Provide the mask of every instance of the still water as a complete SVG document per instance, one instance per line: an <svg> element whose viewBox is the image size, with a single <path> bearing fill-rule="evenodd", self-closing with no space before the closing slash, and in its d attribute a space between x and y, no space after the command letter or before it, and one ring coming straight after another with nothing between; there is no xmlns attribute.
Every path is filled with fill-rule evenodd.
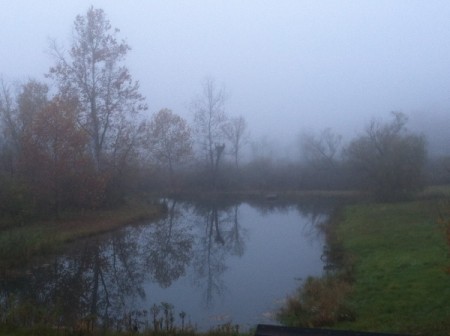
<svg viewBox="0 0 450 336"><path fill-rule="evenodd" d="M240 324L241 330L252 327L259 323L276 323L274 315L288 294L293 293L305 277L322 274L324 266L322 260L324 240L319 226L328 216L325 208L303 204L282 204L275 202L251 203L194 203L168 200L168 217L156 222L130 226L115 232L77 242L57 256L32 268L21 278L2 280L0 304L14 306L24 302L43 309L52 316L56 316L61 325L70 325L87 316L96 316L97 323L120 329L125 315L140 329L153 327L155 318L164 320L164 306L169 307L171 319L166 314L164 324L193 326L203 331L224 323ZM180 313L185 315L182 320Z"/></svg>

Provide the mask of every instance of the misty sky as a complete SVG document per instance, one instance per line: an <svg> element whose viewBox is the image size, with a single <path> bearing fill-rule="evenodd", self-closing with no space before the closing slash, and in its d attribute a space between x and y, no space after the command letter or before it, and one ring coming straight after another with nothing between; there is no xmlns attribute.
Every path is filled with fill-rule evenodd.
<svg viewBox="0 0 450 336"><path fill-rule="evenodd" d="M388 118L390 111L401 111L411 115L412 122L425 128L431 125L430 113L436 118L439 132L447 132L450 119L450 1L275 1L235 1L231 0L217 1L152 1L148 0L122 1L0 0L0 75L7 81L34 79L45 80L44 75L54 62L48 52L49 39L53 38L66 47L70 45L73 22L77 14L85 14L90 5L104 10L112 25L120 29L120 34L132 47L126 62L134 78L140 81L142 94L146 95L150 114L167 107L191 121L188 104L200 90L200 82L208 75L227 88L228 98L226 109L230 115L243 115L247 120L253 137L268 135L285 139L293 138L301 131L330 127L341 133L356 135L372 117Z"/></svg>

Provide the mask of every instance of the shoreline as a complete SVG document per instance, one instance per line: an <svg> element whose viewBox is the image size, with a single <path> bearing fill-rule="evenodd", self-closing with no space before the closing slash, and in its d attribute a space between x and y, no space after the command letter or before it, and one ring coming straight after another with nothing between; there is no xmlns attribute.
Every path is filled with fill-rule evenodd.
<svg viewBox="0 0 450 336"><path fill-rule="evenodd" d="M25 267L37 258L44 257L64 247L64 245L82 239L120 229L125 226L144 221L153 221L164 216L167 210L163 204L148 202L144 200L133 200L115 209L97 210L91 210L81 213L63 214L59 219L43 220L27 225L7 228L0 231L0 277Z"/></svg>
<svg viewBox="0 0 450 336"><path fill-rule="evenodd" d="M308 325L315 327L332 327L336 329L391 333L447 335L450 328L450 307L447 302L450 300L448 251L450 251L450 237L444 234L450 230L450 199L447 193L437 194L433 192L420 194L415 200L395 203L379 203L373 202L353 204L344 207L329 229L331 247L330 256L338 267L320 277L312 277L301 286L290 297L278 318L290 326L304 327ZM311 314L313 308L321 314Z"/></svg>

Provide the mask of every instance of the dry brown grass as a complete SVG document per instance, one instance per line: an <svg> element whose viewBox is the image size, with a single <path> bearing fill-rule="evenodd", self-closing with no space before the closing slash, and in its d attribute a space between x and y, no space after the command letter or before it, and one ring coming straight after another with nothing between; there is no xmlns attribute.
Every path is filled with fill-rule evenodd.
<svg viewBox="0 0 450 336"><path fill-rule="evenodd" d="M288 298L285 305L278 314L280 321L289 326L304 327L316 327L331 326L340 321L349 320L354 320L354 313L348 304L347 299L352 290L351 284L345 280L337 276L328 276L319 278L312 277L308 278L295 295Z"/></svg>

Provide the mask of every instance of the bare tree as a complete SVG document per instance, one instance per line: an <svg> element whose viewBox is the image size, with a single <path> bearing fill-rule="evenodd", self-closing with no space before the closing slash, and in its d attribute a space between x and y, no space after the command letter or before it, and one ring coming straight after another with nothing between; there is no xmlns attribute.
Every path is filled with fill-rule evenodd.
<svg viewBox="0 0 450 336"><path fill-rule="evenodd" d="M211 78L206 78L202 84L202 94L192 101L191 109L194 113L194 130L198 143L207 163L208 171L211 176L212 188L216 188L219 163L225 147L224 141L225 137L224 129L228 120L224 108L225 100L225 92L224 88L217 88L215 81Z"/></svg>
<svg viewBox="0 0 450 336"><path fill-rule="evenodd" d="M426 156L426 148L423 136L409 132L406 128L407 118L404 114L395 112L391 122L384 123L373 119L367 127L365 133L352 141L346 149L346 155L349 163L355 172L355 177L360 176L364 187L371 191L375 197L383 201L390 201L404 198L423 187L423 173Z"/></svg>
<svg viewBox="0 0 450 336"><path fill-rule="evenodd" d="M240 116L238 117L232 118L229 122L224 128L225 135L231 147L230 152L233 157L236 169L239 169L239 164L240 154L243 147L248 143L249 139L249 133L247 127L247 123L244 117Z"/></svg>
<svg viewBox="0 0 450 336"><path fill-rule="evenodd" d="M319 136L311 133L302 135L300 140L303 153L306 159L312 163L320 166L324 166L333 167L341 146L342 140L342 136L333 132L330 128L326 128L321 132Z"/></svg>
<svg viewBox="0 0 450 336"><path fill-rule="evenodd" d="M146 109L144 98L139 92L139 83L133 80L127 68L123 65L123 61L130 48L127 43L122 40L118 40L118 29L113 29L103 10L91 7L84 16L79 15L75 18L72 46L67 54L54 44L50 47L57 63L50 69L49 76L58 83L61 94L67 94L78 97L80 106L78 120L80 125L90 137L92 155L98 171L103 169L109 159L116 159L119 149L126 156L129 152L129 147L133 144L134 138L132 133L138 129L133 118L141 111Z"/></svg>
<svg viewBox="0 0 450 336"><path fill-rule="evenodd" d="M341 166L339 159L341 149L342 137L336 133L333 132L330 128L326 128L319 133L304 133L299 137L301 151L303 156L302 183L310 188L312 187L318 189L326 188L327 189L338 188L342 181L341 176Z"/></svg>

